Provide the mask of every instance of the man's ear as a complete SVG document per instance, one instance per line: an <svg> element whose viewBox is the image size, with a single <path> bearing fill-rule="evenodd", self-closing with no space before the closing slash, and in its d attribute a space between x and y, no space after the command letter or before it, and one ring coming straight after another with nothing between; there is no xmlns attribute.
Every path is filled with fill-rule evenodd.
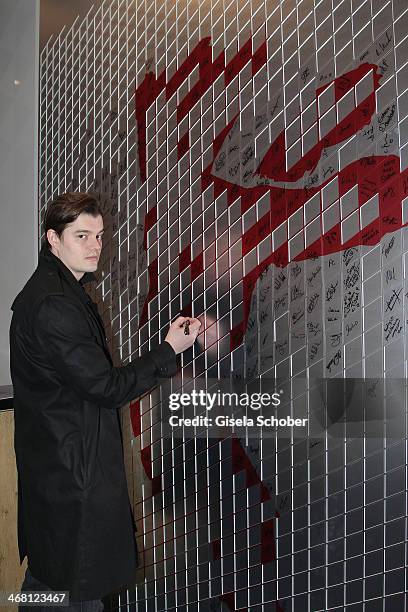
<svg viewBox="0 0 408 612"><path fill-rule="evenodd" d="M56 251L58 250L59 245L60 241L59 237L55 231L56 230L50 229L47 232L46 237L49 243L50 247Z"/></svg>

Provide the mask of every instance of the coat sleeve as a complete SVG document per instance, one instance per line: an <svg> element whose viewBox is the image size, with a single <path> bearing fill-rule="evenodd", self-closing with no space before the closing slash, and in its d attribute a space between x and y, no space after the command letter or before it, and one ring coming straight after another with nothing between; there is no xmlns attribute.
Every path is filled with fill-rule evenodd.
<svg viewBox="0 0 408 612"><path fill-rule="evenodd" d="M176 354L170 344L165 342L141 357L134 359L130 364L120 367L113 367L92 333L82 309L64 296L52 295L45 298L36 310L33 322L33 332L41 349L48 358L49 362L58 373L64 383L72 388L81 398L112 408L120 406L144 393L157 384L158 378L172 376L177 371Z"/></svg>

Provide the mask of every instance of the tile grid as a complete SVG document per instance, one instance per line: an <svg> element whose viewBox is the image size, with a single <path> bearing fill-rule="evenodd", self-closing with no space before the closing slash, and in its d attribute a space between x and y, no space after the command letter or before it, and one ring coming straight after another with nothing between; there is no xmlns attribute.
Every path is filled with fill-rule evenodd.
<svg viewBox="0 0 408 612"><path fill-rule="evenodd" d="M71 186L79 189L91 189L92 187L101 187L94 190L101 193L101 198L107 212L112 211L112 241L110 242L110 252L104 249L105 271L100 288L103 299L111 306L105 311L105 317L112 319L114 338L121 351L121 358L126 360L130 354L135 354L135 351L141 351L148 347L149 338L160 338L169 320L179 310L178 293L180 290L188 290L188 279L184 280L183 274L181 275L182 286L178 283L177 257L179 254L178 249L182 250L185 245L179 237L184 227L184 232L187 230L193 215L200 219L200 216L206 220L206 214L212 222L209 227L203 225L203 231L213 228L215 230L215 216L210 212L213 206L210 192L207 190L209 197L206 201L205 194L202 196L202 207L199 207L201 196L193 187L190 188L190 202L187 199L187 209L183 210L182 194L177 195L175 185L180 184L182 191L185 187L182 184L183 176L190 180L192 170L185 170L185 174L177 179L176 167L180 172L183 159L177 161L173 156L169 162L165 171L169 178L164 177L170 192L170 201L175 197L173 208L170 206L163 218L167 217L168 230L165 231L172 242L168 248L165 239L161 248L160 241L164 233L161 231L151 244L149 243L148 263L151 265L157 255L169 253L172 259L169 270L174 285L170 285L170 292L168 296L163 295L164 309L160 300L155 304L153 299L149 304L149 323L140 326L139 332L137 332L137 324L143 310L143 297L137 301L136 294L141 295L147 290L148 274L139 274L138 289L129 289L129 297L127 296L127 281L130 280L126 277L127 267L130 269L130 255L135 247L136 270L141 271L146 263L143 251L143 228L146 212L152 210L160 185L149 179L146 186L142 184L138 189L136 185L141 183L137 181L136 170L137 156L135 145L129 143L134 142L136 129L134 124L134 100L130 92L126 101L124 112L127 135L126 137L128 159L125 180L132 172L132 213L130 212L131 199L129 198L129 211L126 206L130 185L123 188L123 192L119 186L120 180L117 178L117 163L115 157L119 149L114 143L119 137L111 127L108 130L103 112L105 106L105 114L111 110L109 107L115 106L115 99L119 96L115 87L111 88L112 72L116 80L117 65L113 71L112 68L118 51L113 50L119 35L112 25L117 18L117 10L123 10L123 21L127 19L126 12L131 10L131 2L105 4L96 14L91 22L89 16L82 25L76 23L64 39L63 35L54 46L48 47L42 57L41 78L41 213L47 203L60 190ZM280 80L284 74L285 89L284 87L285 102L278 115L268 126L269 145L281 128L283 118L287 136L292 125L295 128L298 95L296 89L299 88L299 81L296 79L296 71L299 69L296 50L300 42L300 28L313 30L303 45L308 53L307 43L313 37L316 45L313 53L316 53L317 69L320 75L328 80L345 72L350 67L354 51L357 60L358 53L356 53L359 43L363 52L373 43L374 53L382 55L389 48L388 35L383 34L392 20L393 36L395 37L395 58L389 52L387 56L387 66L383 63L384 75L387 79L376 92L377 110L381 112L388 108L387 122L392 110L389 108L390 101L397 100L399 124L403 123L405 86L406 60L408 57L404 45L406 45L406 38L397 41L397 29L401 37L401 30L398 30L399 22L403 22L407 12L401 2L388 3L371 2L371 15L370 15L370 2L353 3L352 15L347 15L348 3L339 3L337 7L324 1L313 6L313 11L308 11L308 2L296 3L280 2L279 9L259 2L259 6L252 2L249 13L252 19L252 32L257 31L253 25L258 23L261 27L266 15L268 44L270 40L280 40L284 60L284 69L270 72L272 65L268 60L269 101L274 102L272 92L283 87L283 81ZM296 542L302 541L302 534L306 528L308 532L306 550L308 555L308 569L314 565L320 554L319 545L312 539L311 512L310 500L315 482L318 489L318 478L314 481L309 476L302 476L301 471L307 468L295 459L296 445L293 443L287 449L282 449L283 453L289 451L290 481L282 491L288 491L293 496L293 503L298 503L297 498L302 501L307 488L309 491L300 507L295 504L292 512L289 512L290 520L287 522L283 512L279 520L276 521L276 535L277 535L278 573L281 567L285 568L286 557L291 557L290 584L283 579L287 575L283 568L278 581L278 596L282 601L282 609L306 609L299 606L305 605L305 600L310 609L336 609L335 605L351 607L354 600L362 599L361 593L354 593L349 583L339 589L328 589L323 595L325 584L316 572L308 571L307 586L303 591L306 595L302 595L302 589L299 591L299 596L295 590L299 572L296 571L297 553L294 553ZM144 51L136 58L137 83L139 84L144 76L146 61L157 76L167 67L167 83L180 67L182 62L196 47L203 35L208 35L209 23L211 23L211 39L215 47L220 39L220 50L226 48L226 61L233 59L236 50L235 41L237 35L241 49L250 35L244 17L242 32L237 32L233 20L229 24L223 23L222 14L238 11L235 2L228 5L220 2L211 4L211 11L208 11L208 3L202 3L200 6L201 31L194 37L197 28L193 32L193 43L182 43L184 34L190 35L190 30L183 27L189 10L195 11L192 4L188 4L185 10L178 5L168 11L168 23L176 23L176 27L173 27L173 34L170 32L166 41L165 30L160 40L158 33L160 26L156 16L162 10L157 3L140 5L134 14L142 17L137 23L133 35L136 38L133 49L136 49L136 42L139 44L143 37L145 37ZM378 259L378 269L358 284L364 300L363 322L366 327L364 329L364 358L359 347L361 346L361 317L359 325L355 326L354 331L346 326L352 327L354 321L344 322L340 333L348 336L349 334L357 340L353 349L353 342L346 342L337 363L334 360L334 366L342 368L337 371L346 372L349 375L360 375L359 372L363 372L366 375L378 375L378 372L384 372L384 360L387 373L397 372L399 376L405 373L405 350L400 341L387 344L384 351L377 351L377 353L383 352L383 356L379 355L377 361L375 348L378 335L380 342L387 342L388 331L392 334L395 328L396 317L391 321L385 322L383 329L379 329L376 338L374 331L378 326L371 327L378 316L378 305L381 313L387 310L387 304L385 300L390 298L383 289L388 284L387 279L393 283L393 272L397 272L385 262L387 256L384 255L390 243L382 245L382 252L379 247L374 248L360 247L354 253L351 262L339 261L342 283L348 278L351 266L355 265L355 271L362 267L363 270L367 259L367 269L375 265L369 262ZM218 372L218 356L223 355L229 369L229 352L225 344L225 328L220 330L221 321L227 318L227 326L239 323L242 318L242 306L244 300L242 282L239 281L227 293L230 296L228 301L222 301L224 289L217 280L217 289L212 293L208 283L213 283L213 287L221 266L220 251L218 250L218 244L222 255L222 246L217 237L217 251L213 252L212 245L215 244L211 232L204 233L204 242L208 236L209 241L204 246L205 274L203 280L200 277L194 281L198 288L198 314L206 311L206 346L212 342L218 347L215 357L210 350L196 350L183 360L186 369L192 361L195 375L214 364ZM85 106L87 117L96 103L89 104L89 107L85 106L89 92L84 78L94 70L92 61L81 72L80 62L81 40L83 45L87 36L90 39L87 42L92 47L92 31L98 27L103 31L101 34L101 46L106 49L101 59L103 80L108 75L108 83L104 83L101 91L101 127L99 137L97 135L96 125L92 145L100 147L101 154L97 160L85 154L81 148L81 139L88 126L79 116L79 102L82 108ZM318 361L315 363L317 372L321 368L322 358L328 352L322 350L334 341L337 332L325 336L320 332L321 337L320 344L318 339L315 343L309 339L293 353L289 353L289 346L295 347L302 338L297 338L295 328L297 321L294 321L291 310L283 310L289 306L284 300L282 316L289 312L290 327L286 333L284 327L282 332L281 323L275 324L275 339L273 341L273 373L297 375L299 372L306 371L305 367L310 368L317 355ZM174 135L178 139L182 134L177 134L177 126L173 125L177 103L158 98L153 108L151 129L153 128L150 142L157 141L153 148L153 153L150 158L153 170L159 155L160 145L159 138L167 139L167 155L171 155L173 151L169 147L169 142L174 141ZM170 560L164 564L158 562L154 565L154 579L149 581L146 575L146 592L152 595L151 601L146 603L146 609L171 609L172 602L177 602L179 608L188 605L183 598L184 576L187 574L182 570L176 573L174 584L179 587L173 598L169 593L165 600L160 592L161 587L159 573L162 571L160 568L168 566L171 567L173 562ZM280 302L285 293L283 289L283 295L279 295L279 269L274 269L273 274L269 270L266 276L276 289L268 293L268 283L263 286L262 280L254 293L251 312L258 309L263 292L270 299L276 314L280 312ZM363 144L362 132L353 137L351 149L357 145L363 152L370 149L377 154L398 153L397 139L394 130L394 142L391 142L392 136L389 135L383 141L378 130L370 145ZM304 269L301 274L304 274L303 287L306 289L306 299L309 305L312 303L315 295L333 286L332 281L326 283L326 277L315 280L319 273L314 277L317 268L310 265L309 261L301 265ZM157 485L160 472L152 474L149 480L149 452L143 464L147 479L141 503L144 517L149 517L149 509L156 503L157 494L152 499L149 494L149 486ZM248 353L252 336L247 333L245 349L238 347L232 351L232 362L235 372L244 367L251 367L251 354ZM193 118L194 112L203 114L202 122L210 118L210 124L207 129L211 129L211 122L215 120L213 136L216 137L227 120L233 119L234 113L228 116L221 112L218 124L215 116L211 118L211 112L205 115L205 103L204 101L197 106L197 111L194 111L194 106L190 109L189 116ZM211 594L215 594L211 601L211 606L221 605L216 603L217 599L233 610L231 600L216 596L223 595L218 591L218 582L220 582L216 559L209 564L212 571ZM328 458L326 460L327 469L325 471L326 488L328 491L327 497L325 495L327 511L334 496L339 483L336 483L336 474L332 476L328 469ZM386 510L389 506L393 523L400 521L397 513L402 507L397 494L389 500L384 498L378 502ZM161 522L154 513L151 520L151 541L154 553L156 548L159 551L161 538ZM310 92L314 90L312 79L305 83L300 96L303 114L314 105ZM291 152L296 153L296 146L301 146L304 155L307 144L305 143L305 134L299 134L297 131L298 139L287 148L286 157L290 164L295 163L296 157L290 158ZM385 593L390 596L383 600L384 609L388 609L388 605L401 606L401 603L392 602L391 591L387 586L394 579L394 574L386 573L384 577ZM249 605L251 610L256 609L260 580L252 587L249 588L249 601L242 605ZM245 85L248 77L244 75L245 67L241 71L239 79L242 91L239 93L240 107L243 114L246 94ZM261 311L258 310L255 315L258 331L254 333L254 344L256 353L261 345L262 331L258 328L261 325ZM330 542L327 539L327 564L323 563L320 567L325 567L326 580L330 580L330 568L329 558L332 553L335 559L335 547L330 547ZM380 279L380 292L383 291L385 303L381 306L381 300L375 299L376 279L383 268L384 276L383 280ZM195 80L190 80L187 88L180 85L177 101L179 105L183 98L193 88ZM339 152L332 155L337 157L340 164L344 163L342 157L347 162L350 145L341 146ZM364 452L365 464L367 465L367 459L374 461L372 457L384 455L389 449L384 449L376 454L370 454L371 451L367 451L367 439L362 450ZM157 128L160 114L164 105L173 111L165 111L165 124L168 124L161 133ZM391 245L394 250L396 266L401 266L399 253L405 253L404 244ZM238 98L236 88L238 79L227 87L227 92L231 90L230 108ZM311 313L307 316L307 329L311 336L310 330L315 329L321 315L314 319ZM228 560L221 557L226 574L224 581L227 586L227 594L230 592L231 583L228 580ZM145 420L150 430L152 424L151 408L148 401L146 405ZM344 542L351 547L355 546L354 552L363 550L350 535ZM391 66L391 75L393 67L392 65L395 60L396 82L398 89L394 89L394 77L387 78L388 66ZM164 64L161 58L155 58L155 49L159 49L162 42L166 53L161 55L166 58ZM373 25L372 37L366 30L364 14L367 14ZM404 164L404 129L400 130L401 162ZM208 161L211 161L213 148L209 143L202 155ZM251 253L245 256L244 272L251 272ZM371 557L368 554L364 563L364 575L369 576ZM379 609L379 602L372 598L372 603L367 602L364 609ZM218 214L218 205L222 214L222 194L216 197L217 222L221 216ZM264 581L275 576L269 574L267 565L261 567ZM246 599L243 593L236 591L235 604L241 607L238 600L242 602ZM342 230L345 231L345 222L354 214L353 203L351 202L351 213L342 220ZM65 79L63 78L63 70L58 70L65 61L72 68L66 69ZM367 587L368 581L366 580L365 598L369 600L372 586ZM162 202L161 210L163 213L167 205L165 194L158 202ZM219 91L218 98L210 101L210 108L214 108L217 100L223 97L223 94ZM289 529L290 545L286 553L286 530ZM368 490L373 478L366 473L367 482L364 488ZM225 178L222 175L216 188L225 187ZM204 301L201 303L200 285L204 282ZM134 74L129 76L129 83L125 82L131 92L131 83L134 82ZM260 361L256 367L261 367L262 357L267 362L267 357L260 354L256 361ZM313 22L319 26L314 30L308 25L313 14ZM323 521L326 525L327 538L329 537L330 519ZM194 125L190 125L186 120L184 130L186 126L192 136ZM264 465L264 454L257 458L259 467ZM347 496L344 494L344 520L347 512ZM211 326L216 328L215 341L211 340ZM188 212L190 206L191 216L182 221L182 214ZM232 237L233 245L228 241L229 249L231 249L237 244L236 237ZM146 446L142 449L149 448L149 444L155 443L148 435ZM231 497L239 509L237 492ZM368 531L375 528L369 524L366 533L362 530L366 542ZM167 301L171 299L174 310L169 312ZM247 577L256 576L256 564ZM132 245L130 240L131 225L135 240ZM73 183L71 174L78 176L78 184ZM238 140L238 151L242 145L242 132ZM325 442L325 453L329 457L328 441ZM247 562L251 560L250 548L246 553ZM81 83L84 83L84 97L81 99ZM217 502L214 502L214 509L210 503L210 507L216 515ZM361 462L357 459L354 464L359 471ZM329 487L333 480L333 495L329 494ZM341 196L341 208L345 199L350 193ZM280 476L281 467L277 464L278 475L276 477L277 482ZM278 16L278 28L275 29L273 21ZM260 147L258 158L262 158L262 153L266 150ZM260 250L257 248L254 258L260 258ZM253 488L246 489L246 495L253 494ZM206 609L205 597L199 609ZM248 100L247 108L252 111L253 104ZM277 341L276 334L282 334L282 342ZM204 145L205 130L199 139ZM176 63L176 54L181 53L181 60ZM84 158L81 158L82 153L86 161L89 171L84 168ZM189 542L194 549L195 541L192 536ZM65 98L61 94L62 87L66 86ZM239 10L238 16L245 13L246 7ZM375 200L367 202L372 209L375 204ZM186 459L179 458L185 470ZM189 164L192 165L192 150L190 149ZM168 263L160 273L166 275ZM261 142L261 134L256 135L256 142ZM339 476L344 473L344 465L339 469ZM232 211L232 203L228 211L228 221L230 222L230 211ZM351 26L354 28L354 22L356 26L351 40ZM216 83L213 84L213 95L217 92ZM352 312L353 302L346 306ZM200 240L200 232L198 230L195 239ZM239 471L235 476L234 483L241 474ZM241 130L247 123L241 120ZM291 264L291 270L296 270L296 264ZM166 483L166 474L163 472L163 483ZM223 484L228 489L228 477ZM181 558L187 559L187 554L181 553ZM161 607L161 602L166 601L166 608ZM114 259L111 268L108 263L110 259ZM218 521L213 520L215 532ZM355 513L355 523L358 524L359 519ZM125 348L130 333L130 344ZM212 474L208 468L201 471ZM166 287L165 276L163 277L163 287ZM305 349L309 352L305 362ZM269 443L265 439L264 445L266 449ZM367 506L366 516L372 506ZM222 537L221 545L227 547ZM400 572L394 580L398 583ZM277 484L278 502L280 489ZM405 242L404 234L401 233L401 239ZM308 526L302 527L304 519ZM291 218L296 223L294 212ZM394 368L403 365L403 370ZM174 509L174 504L165 510ZM232 306L234 310L231 315L229 311ZM242 232L246 231L243 226L239 231ZM294 288L297 286L294 282L290 285ZM355 586L359 581L358 577L354 582ZM194 609L194 603L187 602ZM391 118L388 125L392 125L393 119ZM211 14L211 22L206 15ZM247 517L252 515L247 509ZM221 338L217 339L218 334L223 334ZM314 285L320 290L316 293ZM323 584L323 587L316 588L317 585ZM400 166L402 171L407 165ZM272 57L268 48L268 57ZM196 69L194 79L198 77ZM231 164L228 169L231 170L234 167ZM194 254L199 255L200 248ZM383 549L383 558L387 550ZM236 552L236 564L239 550ZM86 32L81 34L81 27ZM370 137L370 132L363 136ZM300 21L303 10L303 21ZM363 371L358 364L362 363ZM296 478L299 478L299 484L296 483ZM169 5L165 6L165 14ZM140 593L144 593L144 589L140 589ZM339 594L343 587L343 595ZM358 554L351 555L354 559ZM330 107L325 114L330 113ZM172 250L172 245L178 246ZM377 504L377 502L369 502L370 504ZM77 102L71 103L72 98ZM153 228L149 230L149 237ZM239 259L235 265L239 266ZM390 446L391 449L399 445ZM138 275L133 267L134 274ZM151 405L154 408L154 399ZM310 471L311 459L308 468ZM358 274L362 276L361 269ZM269 44L274 49L273 43ZM214 236L219 236L214 231ZM216 263L212 268L211 263ZM221 14L217 17L217 11ZM267 29L271 25L271 31ZM107 37L104 45L104 37ZM334 39L334 47L331 40ZM251 313L248 315L251 321ZM305 487L305 481L309 484ZM335 351L333 359L337 354ZM348 445L344 444L346 450ZM279 451L276 456L278 460ZM172 475L170 470L168 476ZM69 134L67 141L66 134ZM358 261L361 258L361 265ZM261 506L263 511L264 503ZM77 76L79 70L79 80ZM276 83L281 83L276 87ZM115 124L116 118L112 122ZM242 170L240 172L242 180ZM366 335L371 332L371 336Z"/></svg>

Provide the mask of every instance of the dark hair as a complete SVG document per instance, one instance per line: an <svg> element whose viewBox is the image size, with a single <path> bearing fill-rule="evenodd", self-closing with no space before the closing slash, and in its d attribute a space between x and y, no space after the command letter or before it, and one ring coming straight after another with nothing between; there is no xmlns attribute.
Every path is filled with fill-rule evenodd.
<svg viewBox="0 0 408 612"><path fill-rule="evenodd" d="M86 213L96 217L102 214L99 202L94 196L85 192L68 192L60 195L50 203L45 214L44 225L44 230L45 234L44 243L49 248L51 248L46 236L49 229L53 229L60 238L63 231L67 225L75 221L81 213Z"/></svg>

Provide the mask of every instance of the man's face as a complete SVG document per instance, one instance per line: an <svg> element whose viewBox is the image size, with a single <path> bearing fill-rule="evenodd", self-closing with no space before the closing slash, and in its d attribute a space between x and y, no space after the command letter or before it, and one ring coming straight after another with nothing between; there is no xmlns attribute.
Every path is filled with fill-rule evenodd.
<svg viewBox="0 0 408 612"><path fill-rule="evenodd" d="M59 238L54 230L48 230L47 237L50 244L52 253L58 257L69 269L78 281L85 272L92 272L96 271L102 247L103 220L101 215L95 217L86 213L81 213L75 221L67 225Z"/></svg>

